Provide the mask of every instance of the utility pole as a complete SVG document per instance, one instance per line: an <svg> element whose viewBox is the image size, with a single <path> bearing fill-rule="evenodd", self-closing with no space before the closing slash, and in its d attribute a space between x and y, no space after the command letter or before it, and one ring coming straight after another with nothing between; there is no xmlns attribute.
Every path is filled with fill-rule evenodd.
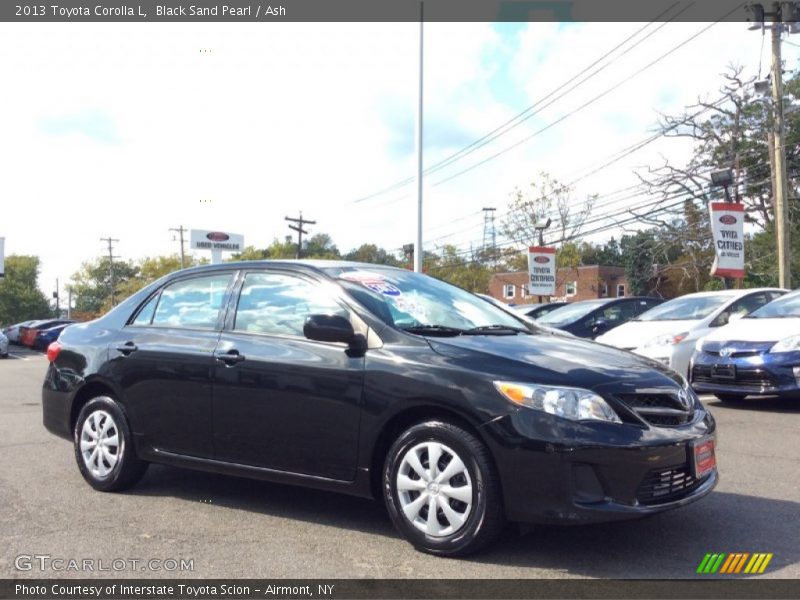
<svg viewBox="0 0 800 600"><path fill-rule="evenodd" d="M771 11L765 11L764 6L757 3L748 6L753 16L750 30L762 30L765 26L770 29L772 57L771 76L772 105L773 113L772 131L768 137L772 170L773 195L773 207L778 261L779 285L791 290L791 258L788 201L788 185L784 137L783 78L781 50L781 37L783 32L795 33L800 31L798 23L800 17L797 2L773 2ZM771 18L771 24L766 26L765 17Z"/></svg>
<svg viewBox="0 0 800 600"><path fill-rule="evenodd" d="M55 291L53 295L55 300L56 308L55 314L56 318L60 318L60 309L59 294L60 296L59 280L60 279L56 278Z"/></svg>
<svg viewBox="0 0 800 600"><path fill-rule="evenodd" d="M788 184L786 169L786 159L784 139L783 83L781 53L781 39L782 27L780 10L782 6L778 3L774 3L773 24L771 28L772 46L772 86L774 121L774 137L775 175L774 206L776 230L776 239L779 267L779 286L790 290L791 286L791 252L790 248L787 191Z"/></svg>
<svg viewBox="0 0 800 600"><path fill-rule="evenodd" d="M110 297L112 306L115 306L115 282L114 259L119 257L113 254L113 243L119 241L119 239L109 237L107 238L102 238L99 240L106 242L108 246L108 250L110 275Z"/></svg>
<svg viewBox="0 0 800 600"><path fill-rule="evenodd" d="M180 224L179 228L170 228L169 231L179 233L180 249L180 266L182 270L185 266L185 262L184 239L184 232L189 231L181 226Z"/></svg>
<svg viewBox="0 0 800 600"><path fill-rule="evenodd" d="M289 228L297 232L298 236L296 258L299 259L302 253L302 238L303 234L309 234L303 228L304 225L311 225L316 224L316 221L308 220L303 218L302 212L300 212L299 218L295 218L285 217L285 220L290 222L297 223L297 225L289 225Z"/></svg>

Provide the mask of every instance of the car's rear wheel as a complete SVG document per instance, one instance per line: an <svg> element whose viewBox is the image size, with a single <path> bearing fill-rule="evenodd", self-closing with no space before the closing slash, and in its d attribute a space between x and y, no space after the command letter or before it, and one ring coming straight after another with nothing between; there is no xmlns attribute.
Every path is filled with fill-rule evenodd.
<svg viewBox="0 0 800 600"><path fill-rule="evenodd" d="M714 394L718 399L724 403L732 403L730 404L741 402L745 399L746 395L740 394Z"/></svg>
<svg viewBox="0 0 800 600"><path fill-rule="evenodd" d="M418 549L433 554L449 556L462 556L475 551L492 541L502 530L504 521L499 480L487 448L479 439L461 427L442 421L427 421L413 426L401 434L390 448L384 465L383 478L384 499L396 529Z"/></svg>
<svg viewBox="0 0 800 600"><path fill-rule="evenodd" d="M73 433L75 456L80 471L86 481L94 488L101 491L119 491L129 488L139 481L147 469L147 463L139 459L135 454L131 432L123 411L114 399L108 396L98 396L87 402L80 411Z"/></svg>

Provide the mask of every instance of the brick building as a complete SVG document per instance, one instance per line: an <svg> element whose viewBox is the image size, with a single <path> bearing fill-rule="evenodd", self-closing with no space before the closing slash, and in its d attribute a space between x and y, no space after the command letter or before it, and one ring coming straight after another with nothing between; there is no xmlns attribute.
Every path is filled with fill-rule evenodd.
<svg viewBox="0 0 800 600"><path fill-rule="evenodd" d="M569 302L593 299L623 297L629 293L623 267L590 265L573 268L559 268L556 277L556 292L551 301L565 301ZM528 271L497 273L492 276L489 285L489 295L505 303L513 304L536 303L539 297L527 294Z"/></svg>

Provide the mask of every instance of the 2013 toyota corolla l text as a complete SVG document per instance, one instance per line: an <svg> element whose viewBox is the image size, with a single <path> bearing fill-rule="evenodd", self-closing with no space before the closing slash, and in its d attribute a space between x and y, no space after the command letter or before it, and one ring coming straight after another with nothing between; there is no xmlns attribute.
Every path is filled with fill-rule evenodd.
<svg viewBox="0 0 800 600"><path fill-rule="evenodd" d="M97 321L69 326L48 349L49 366L43 388L44 426L73 441L78 468L90 486L102 491L120 491L138 482L150 461L382 498L398 531L420 550L443 555L461 555L477 549L497 536L505 521L581 523L637 517L685 505L708 494L717 483L714 449L715 422L682 377L650 359L591 342L546 334L464 290L425 275L378 265L320 261L263 261L211 265L176 272L139 291Z"/></svg>

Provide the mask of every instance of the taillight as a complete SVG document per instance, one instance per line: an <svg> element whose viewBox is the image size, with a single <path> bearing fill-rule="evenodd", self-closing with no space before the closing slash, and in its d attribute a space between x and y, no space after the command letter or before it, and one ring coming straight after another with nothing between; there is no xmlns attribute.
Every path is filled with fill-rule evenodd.
<svg viewBox="0 0 800 600"><path fill-rule="evenodd" d="M58 341L54 341L48 346L47 351L47 358L49 362L54 362L57 358L62 348L62 347Z"/></svg>

